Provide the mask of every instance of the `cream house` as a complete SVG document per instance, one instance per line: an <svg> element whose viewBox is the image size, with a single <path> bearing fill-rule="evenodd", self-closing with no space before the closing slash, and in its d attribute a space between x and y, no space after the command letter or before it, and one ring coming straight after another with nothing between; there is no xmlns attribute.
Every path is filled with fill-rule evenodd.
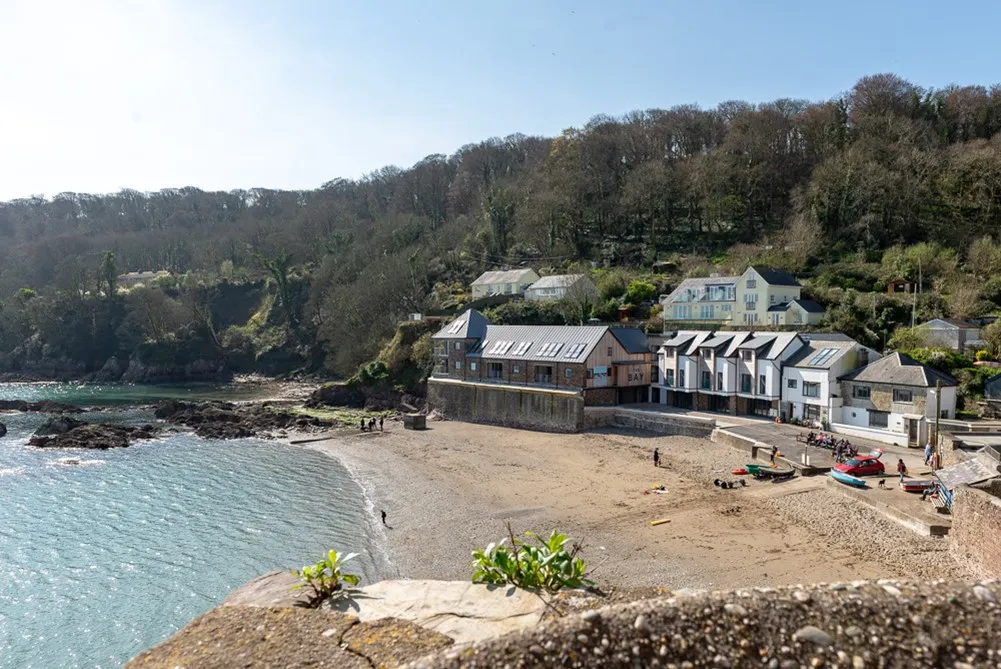
<svg viewBox="0 0 1001 669"><path fill-rule="evenodd" d="M769 325L788 326L816 325L821 321L826 313L826 309L816 301L803 299L795 299L789 302L770 306L767 313Z"/></svg>
<svg viewBox="0 0 1001 669"><path fill-rule="evenodd" d="M767 269L751 266L738 279L736 285L737 300L734 309L732 322L739 326L761 326L773 324L768 314L771 307L787 304L800 299L802 289L799 283L791 274L784 270Z"/></svg>
<svg viewBox="0 0 1001 669"><path fill-rule="evenodd" d="M541 278L532 268L523 269L488 271L479 276L471 285L473 300L493 295L507 294L512 295L524 295L527 289Z"/></svg>

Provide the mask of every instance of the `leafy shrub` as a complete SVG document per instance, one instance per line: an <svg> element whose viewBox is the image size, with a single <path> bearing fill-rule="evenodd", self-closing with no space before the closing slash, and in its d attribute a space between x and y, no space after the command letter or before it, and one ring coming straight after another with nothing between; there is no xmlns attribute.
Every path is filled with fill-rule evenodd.
<svg viewBox="0 0 1001 669"><path fill-rule="evenodd" d="M637 280L630 283L626 291L624 301L635 305L639 305L652 300L656 297L657 289L653 284Z"/></svg>
<svg viewBox="0 0 1001 669"><path fill-rule="evenodd" d="M963 355L942 347L923 347L906 351L906 354L918 362L929 366L946 373L951 374L956 370L971 367L973 363Z"/></svg>
<svg viewBox="0 0 1001 669"><path fill-rule="evenodd" d="M622 297L626 293L627 287L625 278L621 272L615 271L608 271L599 275L596 282L600 298L606 301Z"/></svg>
<svg viewBox="0 0 1001 669"><path fill-rule="evenodd" d="M569 552L566 545L572 541L564 534L558 532L554 529L548 539L544 540L529 531L526 536L537 541L538 546L517 540L511 533L509 546L506 538L495 544L489 544L486 549L473 551L473 582L494 585L510 584L527 589L540 589L553 594L565 587L575 588L594 585L593 581L585 578L587 567L585 562L577 556L581 548L580 543L573 543Z"/></svg>
<svg viewBox="0 0 1001 669"><path fill-rule="evenodd" d="M604 322L613 322L617 320L619 304L616 299L611 299L594 306L592 310L592 317Z"/></svg>
<svg viewBox="0 0 1001 669"><path fill-rule="evenodd" d="M309 587L314 591L310 601L311 606L316 606L324 600L342 591L343 584L358 585L359 577L353 574L343 573L342 568L345 563L357 556L353 553L342 557L334 550L330 550L326 556L314 565L306 565L300 570L291 571L304 582L298 585L294 589Z"/></svg>

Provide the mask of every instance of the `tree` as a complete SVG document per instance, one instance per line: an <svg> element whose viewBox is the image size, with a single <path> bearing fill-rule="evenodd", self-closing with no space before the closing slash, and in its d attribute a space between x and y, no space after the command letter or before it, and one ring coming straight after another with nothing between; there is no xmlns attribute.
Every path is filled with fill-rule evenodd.
<svg viewBox="0 0 1001 669"><path fill-rule="evenodd" d="M506 256L510 242L510 237L513 227L516 208L513 195L509 189L491 189L484 198L484 213L489 223L493 237L495 260L498 261Z"/></svg>
<svg viewBox="0 0 1001 669"><path fill-rule="evenodd" d="M271 275L276 285L285 322L290 331L295 331L299 324L293 306L290 288L289 273L291 265L291 255L283 251L272 258L259 257L263 266Z"/></svg>
<svg viewBox="0 0 1001 669"><path fill-rule="evenodd" d="M100 270L100 277L102 281L101 289L109 301L115 300L117 296L117 284L118 270L116 262L116 257L114 251L106 250L102 255Z"/></svg>

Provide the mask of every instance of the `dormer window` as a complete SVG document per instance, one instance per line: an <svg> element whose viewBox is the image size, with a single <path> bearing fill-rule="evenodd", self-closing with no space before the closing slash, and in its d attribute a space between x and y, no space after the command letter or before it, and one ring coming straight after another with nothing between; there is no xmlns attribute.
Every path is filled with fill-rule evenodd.
<svg viewBox="0 0 1001 669"><path fill-rule="evenodd" d="M748 278L746 282L746 286L748 289L752 289L756 288L756 279L752 278Z"/></svg>

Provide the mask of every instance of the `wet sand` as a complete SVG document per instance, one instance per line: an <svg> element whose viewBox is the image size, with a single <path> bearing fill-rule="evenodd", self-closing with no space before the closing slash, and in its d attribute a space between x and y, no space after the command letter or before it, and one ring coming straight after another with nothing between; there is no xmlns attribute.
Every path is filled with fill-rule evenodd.
<svg viewBox="0 0 1001 669"><path fill-rule="evenodd" d="M881 523L870 529L877 545L884 529L893 543L868 555L864 542L843 542L829 528L824 539L809 526L831 501L822 476L775 484L748 480L748 487L724 491L712 485L713 477L736 479L728 473L746 461L745 453L707 440L613 432L560 435L452 422L430 422L428 431L408 431L393 421L382 434L344 431L333 438L308 445L340 458L364 487L377 515L384 508L389 526L378 528L391 560L381 577L469 579L470 551L506 536L508 520L517 535L529 530L542 534L556 527L585 544L584 555L601 585L710 589L841 581L868 578L915 576L891 558L901 538ZM942 539L925 539L905 537L907 552L927 552L939 575L948 560ZM662 468L653 468L653 448L660 448ZM643 493L654 485L664 485L668 494ZM811 506L813 514L803 513L803 504L787 504L793 498ZM668 518L672 522L652 527L650 521Z"/></svg>

